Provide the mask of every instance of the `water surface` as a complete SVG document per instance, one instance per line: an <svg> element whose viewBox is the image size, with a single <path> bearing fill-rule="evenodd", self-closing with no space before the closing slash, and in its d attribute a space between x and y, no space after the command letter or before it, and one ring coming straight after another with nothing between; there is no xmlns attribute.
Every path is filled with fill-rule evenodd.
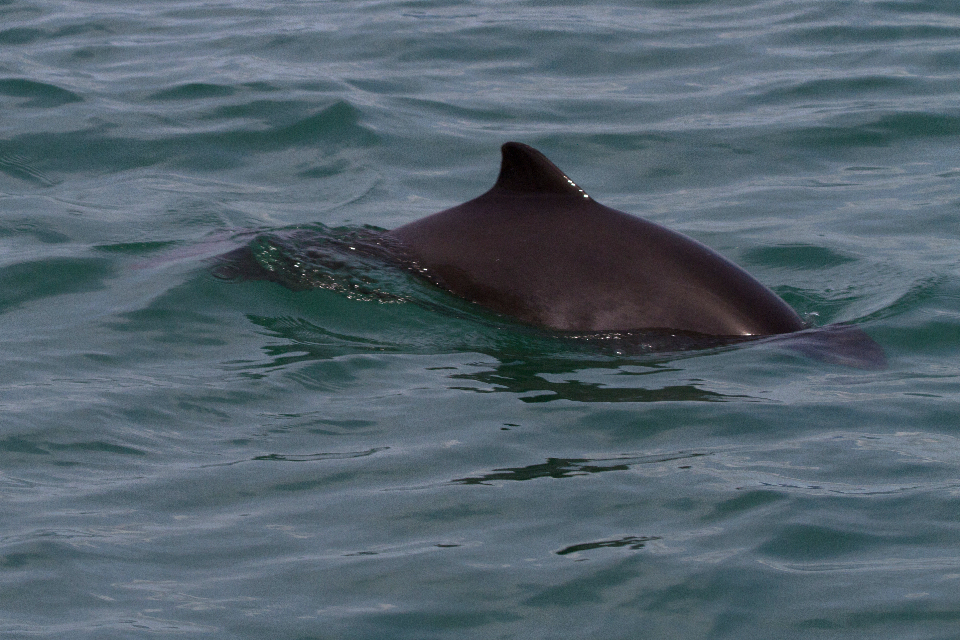
<svg viewBox="0 0 960 640"><path fill-rule="evenodd" d="M0 371L0 629L5 637L414 638L849 638L952 637L960 619L958 372L960 240L958 233L960 10L953 2L744 0L622 3L492 2L79 3L14 0L0 4L0 322L4 365ZM541 149L598 201L688 233L745 267L814 323L854 322L885 347L890 366L881 372L837 366L768 343L634 358L584 350L503 322L403 279L396 298L216 279L204 259L248 236L313 225L390 228L474 197L492 185L506 140L519 140Z"/></svg>

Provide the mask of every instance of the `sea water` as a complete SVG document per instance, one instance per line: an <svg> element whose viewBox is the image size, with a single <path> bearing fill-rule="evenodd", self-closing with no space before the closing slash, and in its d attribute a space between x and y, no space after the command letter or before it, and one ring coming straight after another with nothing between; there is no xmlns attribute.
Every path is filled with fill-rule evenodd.
<svg viewBox="0 0 960 640"><path fill-rule="evenodd" d="M0 501L0 633L5 638L910 638L955 638L960 628L960 225L960 5L950 0L759 0L603 2L445 1L257 2L0 1ZM321 224L328 228L391 228L472 198L494 184L501 144L512 139L540 148L597 201L687 233L743 266L815 324L853 322L884 346L887 370L849 369L766 343L633 358L572 348L491 317L426 286L404 281L400 297L217 279L206 259L251 237Z"/></svg>

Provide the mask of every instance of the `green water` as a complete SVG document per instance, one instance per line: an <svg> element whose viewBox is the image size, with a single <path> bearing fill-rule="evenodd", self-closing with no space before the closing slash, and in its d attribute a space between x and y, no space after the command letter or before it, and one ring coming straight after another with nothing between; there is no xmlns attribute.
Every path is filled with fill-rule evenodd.
<svg viewBox="0 0 960 640"><path fill-rule="evenodd" d="M960 410L957 403L960 330L960 157L960 4L942 1L517 2L84 3L0 1L0 432L0 633L6 638L459 638L951 638L960 624ZM640 359L597 354L503 323L406 279L396 300L216 279L204 259L235 246L245 230L278 231L306 224L394 227L477 196L493 184L506 140L536 145L598 201L690 234L745 267L814 323L855 322L886 349L890 366L881 372L840 367L765 343Z"/></svg>

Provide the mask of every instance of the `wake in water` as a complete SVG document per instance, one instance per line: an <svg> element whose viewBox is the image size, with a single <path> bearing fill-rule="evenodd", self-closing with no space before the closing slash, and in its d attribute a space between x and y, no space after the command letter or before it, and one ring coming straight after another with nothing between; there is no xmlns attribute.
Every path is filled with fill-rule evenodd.
<svg viewBox="0 0 960 640"><path fill-rule="evenodd" d="M416 264L404 259L402 246L381 235L381 231L371 227L344 227L332 229L318 225L290 232L264 233L256 236L246 245L216 258L212 274L224 280L266 280L280 284L294 291L324 289L342 293L355 300L385 302L406 302L412 300L402 290L402 273L416 271Z"/></svg>

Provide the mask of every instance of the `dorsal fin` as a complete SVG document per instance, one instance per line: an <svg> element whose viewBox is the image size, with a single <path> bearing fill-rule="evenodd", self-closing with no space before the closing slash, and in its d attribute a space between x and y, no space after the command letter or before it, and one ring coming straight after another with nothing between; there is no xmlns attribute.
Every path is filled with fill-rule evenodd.
<svg viewBox="0 0 960 640"><path fill-rule="evenodd" d="M581 189L542 153L527 145L516 142L508 142L501 146L502 156L501 170L494 188L520 193L547 193L573 195L584 198L589 196Z"/></svg>

